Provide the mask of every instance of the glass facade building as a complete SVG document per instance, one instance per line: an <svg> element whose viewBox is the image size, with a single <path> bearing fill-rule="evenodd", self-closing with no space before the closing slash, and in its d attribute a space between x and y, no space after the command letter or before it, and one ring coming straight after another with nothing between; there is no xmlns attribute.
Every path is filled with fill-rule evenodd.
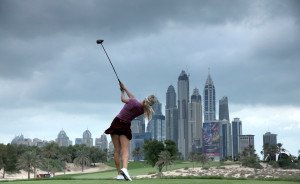
<svg viewBox="0 0 300 184"><path fill-rule="evenodd" d="M240 152L239 147L240 147L239 144L239 136L242 135L242 120L241 122L239 118L234 118L234 120L232 122L232 145L233 149L232 153L233 157L238 153Z"/></svg>
<svg viewBox="0 0 300 184"><path fill-rule="evenodd" d="M209 73L205 84L204 91L204 122L207 122L216 120L216 104L215 95L216 97L215 91L215 87L211 78L210 74Z"/></svg>
<svg viewBox="0 0 300 184"><path fill-rule="evenodd" d="M176 103L176 94L175 89L173 85L170 85L168 88L166 95L166 104L165 108L166 130L166 139L172 140L175 141L175 142L178 147L178 109Z"/></svg>
<svg viewBox="0 0 300 184"><path fill-rule="evenodd" d="M179 151L186 160L188 157L188 113L189 93L189 77L183 69L178 78L178 147Z"/></svg>

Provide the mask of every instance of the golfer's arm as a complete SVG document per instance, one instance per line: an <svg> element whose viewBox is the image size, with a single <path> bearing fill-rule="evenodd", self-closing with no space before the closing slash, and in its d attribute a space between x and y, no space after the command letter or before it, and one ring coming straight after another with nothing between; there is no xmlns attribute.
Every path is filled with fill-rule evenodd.
<svg viewBox="0 0 300 184"><path fill-rule="evenodd" d="M125 88L126 89L124 89L129 98L135 98L135 96Z"/></svg>
<svg viewBox="0 0 300 184"><path fill-rule="evenodd" d="M124 103L128 103L129 101L129 99L125 98L124 90L122 90L121 97L121 101Z"/></svg>

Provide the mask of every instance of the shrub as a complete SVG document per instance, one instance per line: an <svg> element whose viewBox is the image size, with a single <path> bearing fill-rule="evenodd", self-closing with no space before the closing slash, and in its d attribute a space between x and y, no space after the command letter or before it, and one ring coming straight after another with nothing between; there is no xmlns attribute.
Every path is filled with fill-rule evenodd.
<svg viewBox="0 0 300 184"><path fill-rule="evenodd" d="M268 163L270 164L269 165L273 167L274 168L278 168L279 166L279 165L276 161L272 161Z"/></svg>
<svg viewBox="0 0 300 184"><path fill-rule="evenodd" d="M282 159L278 161L278 163L279 167L284 168L295 168L295 164L293 162L292 163L290 159Z"/></svg>
<svg viewBox="0 0 300 184"><path fill-rule="evenodd" d="M242 162L242 166L244 166L252 168L261 169L263 168L259 162L257 160L256 162L256 157L247 157L243 159Z"/></svg>
<svg viewBox="0 0 300 184"><path fill-rule="evenodd" d="M206 167L202 167L202 169L207 170L209 170L210 167L208 166L204 166Z"/></svg>

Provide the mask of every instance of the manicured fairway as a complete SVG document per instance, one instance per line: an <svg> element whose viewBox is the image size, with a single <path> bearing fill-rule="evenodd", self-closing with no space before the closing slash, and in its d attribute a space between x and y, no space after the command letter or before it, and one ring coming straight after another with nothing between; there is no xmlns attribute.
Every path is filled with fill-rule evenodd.
<svg viewBox="0 0 300 184"><path fill-rule="evenodd" d="M133 176L142 175L146 175L149 173L157 173L158 171L156 167L152 167L144 162L129 162L128 171L129 169L130 176L135 177ZM80 174L61 176L57 176L57 177L61 178L68 177L66 178L79 179L111 179L117 175L117 174L116 170L112 170L110 171L98 172L96 173ZM179 161L175 164L168 168L168 170L173 170L187 167L192 168L193 164L189 162L183 162ZM221 162L212 162L208 165L211 166L219 166ZM113 161L109 163L105 163L108 165L114 166L114 165ZM195 164L195 167L200 167L200 164ZM166 169L162 170L165 171L165 170Z"/></svg>
<svg viewBox="0 0 300 184"><path fill-rule="evenodd" d="M139 180L134 180L129 183L144 184L183 184L181 183L192 184L196 183L203 184L271 184L295 184L295 182L279 181L267 181L247 180L224 180L204 179L141 179ZM30 183L39 184L102 184L121 183L125 183L126 181L105 180L46 180L44 181L20 181L10 182L8 183L17 184L32 184Z"/></svg>

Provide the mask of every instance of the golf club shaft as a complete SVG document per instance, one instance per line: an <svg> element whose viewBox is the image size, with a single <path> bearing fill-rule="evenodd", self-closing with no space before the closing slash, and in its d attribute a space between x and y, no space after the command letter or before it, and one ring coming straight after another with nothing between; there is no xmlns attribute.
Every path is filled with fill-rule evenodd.
<svg viewBox="0 0 300 184"><path fill-rule="evenodd" d="M113 69L120 84L120 82L119 78L112 63L103 45L102 46L102 42L101 45L107 56L107 58L108 58Z"/></svg>

